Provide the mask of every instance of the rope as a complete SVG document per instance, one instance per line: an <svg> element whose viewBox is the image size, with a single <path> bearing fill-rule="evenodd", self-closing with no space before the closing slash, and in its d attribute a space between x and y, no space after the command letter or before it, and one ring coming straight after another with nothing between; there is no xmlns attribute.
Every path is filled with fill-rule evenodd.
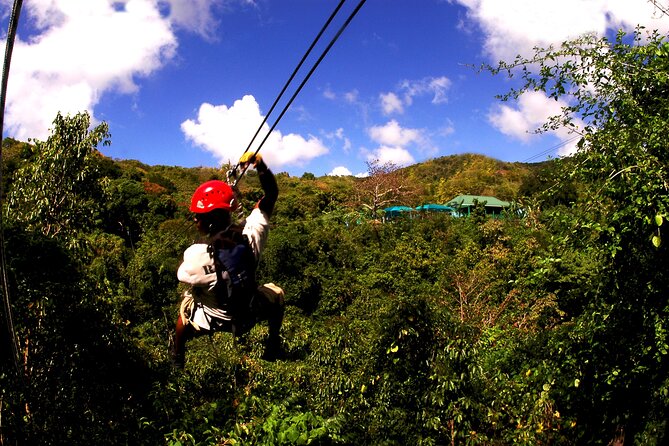
<svg viewBox="0 0 669 446"><path fill-rule="evenodd" d="M260 150L286 112L316 69L341 35L367 0L361 0L348 17L316 61L289 100L274 123L258 146L253 155L257 155ZM235 181L233 187L237 185L237 184L248 168L248 164L247 164ZM233 170L237 170L239 163L238 163ZM267 117L266 117L262 124L266 122ZM246 153L249 149L248 147L244 153Z"/></svg>
<svg viewBox="0 0 669 446"><path fill-rule="evenodd" d="M1 167L2 159L2 138L3 132L7 85L12 53L19 19L22 5L22 0L15 0L9 22L4 61L0 94L0 205L4 193L2 186L2 171ZM5 253L4 226L2 211L0 208L0 274L2 283L3 299L7 329L11 338L13 359L17 374L20 375L21 370L20 366L19 345L13 322L8 280L7 273L7 265Z"/></svg>

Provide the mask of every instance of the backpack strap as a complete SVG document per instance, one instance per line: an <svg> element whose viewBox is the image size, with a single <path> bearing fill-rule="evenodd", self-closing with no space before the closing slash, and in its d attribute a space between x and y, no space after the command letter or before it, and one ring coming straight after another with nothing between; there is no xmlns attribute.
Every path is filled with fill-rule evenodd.
<svg viewBox="0 0 669 446"><path fill-rule="evenodd" d="M220 306L230 311L233 318L250 311L255 285L256 260L250 245L249 239L243 232L243 226L237 225L230 225L229 227L213 236L209 242L208 251L214 263L217 281L215 292ZM233 263L231 271L223 263L221 256L221 251L226 251ZM228 279L231 283L232 293L239 292L232 297L228 292ZM226 272L229 279L223 276ZM234 272L236 266L240 268ZM230 299L234 297L234 302Z"/></svg>

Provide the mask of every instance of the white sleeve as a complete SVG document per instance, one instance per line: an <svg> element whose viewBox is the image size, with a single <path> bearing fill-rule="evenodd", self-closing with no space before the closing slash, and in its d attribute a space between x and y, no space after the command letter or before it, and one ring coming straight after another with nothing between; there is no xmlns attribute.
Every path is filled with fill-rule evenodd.
<svg viewBox="0 0 669 446"><path fill-rule="evenodd" d="M265 213L258 208L254 208L250 215L247 217L245 226L242 233L247 236L257 261L259 260L266 243L269 231L269 219Z"/></svg>
<svg viewBox="0 0 669 446"><path fill-rule="evenodd" d="M184 255L184 259L177 272L177 276L179 281L195 286L212 288L216 283L216 274L213 261L207 249L208 245L204 244L194 244L185 250Z"/></svg>

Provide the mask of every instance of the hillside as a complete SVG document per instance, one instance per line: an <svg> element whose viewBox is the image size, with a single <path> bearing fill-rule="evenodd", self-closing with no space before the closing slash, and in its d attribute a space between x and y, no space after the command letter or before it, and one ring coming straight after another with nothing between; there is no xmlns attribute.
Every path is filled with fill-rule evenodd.
<svg viewBox="0 0 669 446"><path fill-rule="evenodd" d="M512 201L518 198L524 185L535 182L548 163L510 163L497 160L481 155L463 154L438 158L399 169L405 177L407 184L415 191L405 204L400 201L396 204L418 205L424 203L444 203L460 194L495 196L503 200ZM292 177L285 173L277 174L282 198L279 204L279 212L283 215L294 217L314 216L344 206L356 206L351 197L364 179L352 177L334 177L328 176L316 177L308 173L300 177ZM225 174L222 170L202 167L194 168L146 165L137 161L115 160L125 176L135 178L147 184L169 185L180 203L184 203L198 184L212 178L225 179ZM251 195L250 201L260 198L252 193L260 187L252 171L239 184L241 191Z"/></svg>
<svg viewBox="0 0 669 446"><path fill-rule="evenodd" d="M408 168L410 179L422 185L425 191L425 199L429 201L446 202L451 198L458 195L480 195L495 196L503 200L511 201L517 198L523 184L528 178L536 176L545 163L512 163L496 160L483 155L471 154L463 154L438 158L414 165Z"/></svg>

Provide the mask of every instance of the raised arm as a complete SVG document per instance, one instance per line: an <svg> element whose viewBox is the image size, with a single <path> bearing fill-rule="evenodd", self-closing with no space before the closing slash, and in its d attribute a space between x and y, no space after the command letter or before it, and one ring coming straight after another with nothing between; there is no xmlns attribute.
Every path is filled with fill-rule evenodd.
<svg viewBox="0 0 669 446"><path fill-rule="evenodd" d="M278 187L275 177L271 171L267 166L261 156L247 151L240 159L240 165L252 163L256 169L264 194L264 195L258 203L257 207L266 214L268 218L272 215L276 201L278 197Z"/></svg>

